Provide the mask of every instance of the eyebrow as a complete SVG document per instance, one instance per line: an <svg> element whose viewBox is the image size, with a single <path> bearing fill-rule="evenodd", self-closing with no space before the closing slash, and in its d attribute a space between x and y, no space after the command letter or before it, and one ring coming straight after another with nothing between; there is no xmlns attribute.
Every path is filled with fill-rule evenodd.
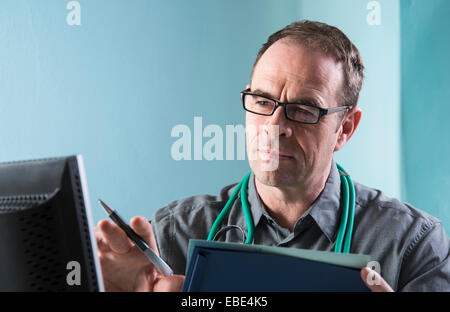
<svg viewBox="0 0 450 312"><path fill-rule="evenodd" d="M271 99L275 98L270 94L266 92L259 89L256 89L252 91L253 90L249 89L251 93L259 95L270 98Z"/></svg>
<svg viewBox="0 0 450 312"><path fill-rule="evenodd" d="M298 98L288 102L289 103L301 104L305 104L320 108L322 108L319 104L319 103L316 99L309 97L305 97L301 98ZM274 99L274 97L270 94L266 92L259 89L256 89L252 91L253 90L249 89L250 92L254 94L260 95L271 99Z"/></svg>

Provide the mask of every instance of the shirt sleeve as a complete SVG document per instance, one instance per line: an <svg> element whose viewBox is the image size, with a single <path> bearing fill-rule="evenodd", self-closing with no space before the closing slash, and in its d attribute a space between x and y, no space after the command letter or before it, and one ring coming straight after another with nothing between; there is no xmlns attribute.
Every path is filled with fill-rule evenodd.
<svg viewBox="0 0 450 312"><path fill-rule="evenodd" d="M447 236L441 222L439 222L424 225L421 230L413 240L405 253L398 281L398 291L450 291L450 240Z"/></svg>
<svg viewBox="0 0 450 312"><path fill-rule="evenodd" d="M178 253L179 252L176 248L176 240L174 226L174 222L173 211L172 207L166 206L161 209L157 210L153 217L151 221L152 227L159 252L160 256L171 268L175 274L182 274L184 270L182 258Z"/></svg>

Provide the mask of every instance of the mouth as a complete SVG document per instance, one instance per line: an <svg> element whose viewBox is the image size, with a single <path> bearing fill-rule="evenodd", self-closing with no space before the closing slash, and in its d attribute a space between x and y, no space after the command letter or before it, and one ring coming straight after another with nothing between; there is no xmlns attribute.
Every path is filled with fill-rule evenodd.
<svg viewBox="0 0 450 312"><path fill-rule="evenodd" d="M257 152L261 155L263 160L273 159L284 160L292 160L295 158L289 154L282 152L271 150L262 150L258 149Z"/></svg>

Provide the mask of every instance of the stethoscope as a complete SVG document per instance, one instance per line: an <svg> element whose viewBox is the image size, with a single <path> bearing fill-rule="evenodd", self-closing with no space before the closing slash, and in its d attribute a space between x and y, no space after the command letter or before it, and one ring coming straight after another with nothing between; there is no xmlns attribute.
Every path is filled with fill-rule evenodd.
<svg viewBox="0 0 450 312"><path fill-rule="evenodd" d="M341 203L342 211L340 224L335 245L334 252L339 253L350 253L351 242L354 222L355 208L355 190L353 182L348 174L340 165L336 163L340 175L341 185ZM249 172L235 188L231 196L218 216L215 220L209 233L207 240L212 241L216 239L218 235L231 228L239 228L245 238L244 232L241 228L235 225L230 225L218 230L224 218L228 213L236 200L240 191L241 202L247 228L247 235L244 242L247 244L253 243L254 229L253 219L248 202L247 190L251 172Z"/></svg>

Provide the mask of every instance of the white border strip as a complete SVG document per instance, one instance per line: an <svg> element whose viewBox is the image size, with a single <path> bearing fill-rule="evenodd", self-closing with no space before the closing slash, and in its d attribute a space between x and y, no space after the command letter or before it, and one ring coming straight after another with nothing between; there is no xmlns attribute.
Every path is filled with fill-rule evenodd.
<svg viewBox="0 0 450 312"><path fill-rule="evenodd" d="M86 211L86 215L88 222L89 231L91 243L92 253L95 265L97 278L98 286L100 292L104 292L104 288L103 279L101 268L97 252L98 252L97 241L96 243L96 238L93 231L94 227L89 197L84 163L82 155L76 155L79 173L80 175L81 185L83 194L83 198Z"/></svg>

